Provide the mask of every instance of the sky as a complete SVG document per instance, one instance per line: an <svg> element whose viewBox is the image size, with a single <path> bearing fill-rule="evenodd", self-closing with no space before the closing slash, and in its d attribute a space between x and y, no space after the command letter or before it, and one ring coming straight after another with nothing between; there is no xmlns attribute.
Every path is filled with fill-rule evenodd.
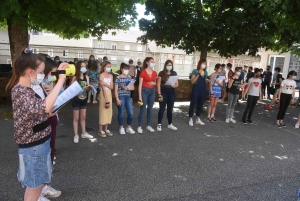
<svg viewBox="0 0 300 201"><path fill-rule="evenodd" d="M154 17L150 15L151 16L146 16L144 15L145 9L145 5L137 4L136 5L136 10L138 14L138 19L136 21L136 25L135 27L131 27L130 30L140 31L139 30L138 20L142 18L151 19Z"/></svg>

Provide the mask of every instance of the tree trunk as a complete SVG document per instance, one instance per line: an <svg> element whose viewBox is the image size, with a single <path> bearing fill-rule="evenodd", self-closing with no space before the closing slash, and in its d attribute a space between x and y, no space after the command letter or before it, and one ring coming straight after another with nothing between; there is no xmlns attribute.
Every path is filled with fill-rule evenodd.
<svg viewBox="0 0 300 201"><path fill-rule="evenodd" d="M12 64L13 67L17 58L21 53L24 48L28 47L29 42L28 29L28 15L24 14L21 15L13 14L8 18L7 17L8 32L10 44L10 48ZM25 10L27 10L26 7Z"/></svg>
<svg viewBox="0 0 300 201"><path fill-rule="evenodd" d="M208 54L207 50L201 50L200 59L205 59L206 61L207 57L207 53Z"/></svg>

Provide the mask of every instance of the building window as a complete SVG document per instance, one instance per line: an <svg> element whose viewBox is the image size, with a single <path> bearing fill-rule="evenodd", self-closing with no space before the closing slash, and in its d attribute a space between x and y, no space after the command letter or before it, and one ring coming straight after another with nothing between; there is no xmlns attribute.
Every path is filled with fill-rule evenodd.
<svg viewBox="0 0 300 201"><path fill-rule="evenodd" d="M137 51L142 51L142 46L138 45L140 46L137 46Z"/></svg>
<svg viewBox="0 0 300 201"><path fill-rule="evenodd" d="M83 51L78 51L78 58L83 58Z"/></svg>
<svg viewBox="0 0 300 201"><path fill-rule="evenodd" d="M116 50L117 49L117 45L113 44L112 46L111 44L111 49Z"/></svg>
<svg viewBox="0 0 300 201"><path fill-rule="evenodd" d="M63 50L63 57L68 57L68 50Z"/></svg>
<svg viewBox="0 0 300 201"><path fill-rule="evenodd" d="M48 49L48 55L51 57L53 57L54 54L53 49Z"/></svg>
<svg viewBox="0 0 300 201"><path fill-rule="evenodd" d="M130 45L125 45L125 49L124 47L125 50L130 50Z"/></svg>
<svg viewBox="0 0 300 201"><path fill-rule="evenodd" d="M98 48L100 49L104 49L104 44L98 44Z"/></svg>
<svg viewBox="0 0 300 201"><path fill-rule="evenodd" d="M7 59L7 64L12 64L12 63L11 59Z"/></svg>

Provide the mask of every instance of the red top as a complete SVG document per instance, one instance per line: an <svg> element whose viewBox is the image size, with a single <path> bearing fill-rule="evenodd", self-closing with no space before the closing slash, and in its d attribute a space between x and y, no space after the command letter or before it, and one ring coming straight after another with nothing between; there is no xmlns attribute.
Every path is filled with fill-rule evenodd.
<svg viewBox="0 0 300 201"><path fill-rule="evenodd" d="M140 74L140 78L143 78L142 86L146 87L147 88L154 88L154 86L148 84L148 82L156 82L157 72L153 70L151 75L148 74L146 70L142 70Z"/></svg>

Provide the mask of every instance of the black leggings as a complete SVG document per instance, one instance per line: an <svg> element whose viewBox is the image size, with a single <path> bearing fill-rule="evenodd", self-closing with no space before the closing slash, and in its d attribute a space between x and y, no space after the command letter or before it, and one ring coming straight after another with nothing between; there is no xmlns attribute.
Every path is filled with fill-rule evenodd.
<svg viewBox="0 0 300 201"><path fill-rule="evenodd" d="M292 99L292 94L289 94L281 93L280 100L280 109L277 115L277 120L283 120L286 113L286 111Z"/></svg>
<svg viewBox="0 0 300 201"><path fill-rule="evenodd" d="M247 115L248 113L248 118L247 119L251 120L251 119L253 112L254 109L256 105L258 100L259 100L259 96L254 96L248 95L247 102L247 106L243 114L243 116L242 120L246 120ZM249 115L248 112L248 110L249 111Z"/></svg>

